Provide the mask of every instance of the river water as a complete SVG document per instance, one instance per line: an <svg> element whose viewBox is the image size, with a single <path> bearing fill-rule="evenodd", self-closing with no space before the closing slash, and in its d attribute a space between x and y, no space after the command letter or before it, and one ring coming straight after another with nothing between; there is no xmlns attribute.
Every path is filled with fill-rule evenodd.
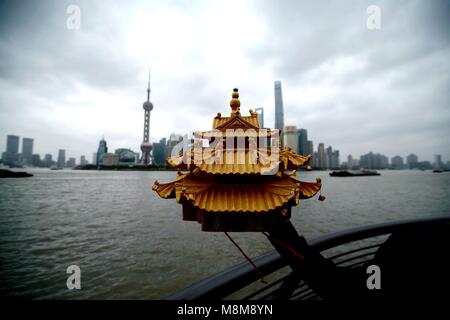
<svg viewBox="0 0 450 320"><path fill-rule="evenodd" d="M56 171L35 169L33 178L19 179L0 179L0 295L39 299L158 299L244 260L223 233L201 233L198 223L181 221L181 206L174 200L162 200L150 189L155 180L162 182L174 180L175 172L77 171L68 170ZM308 238L356 226L408 218L443 216L450 213L450 173L406 171L381 171L382 175L378 177L334 178L322 171L300 172L300 180L312 181L321 176L326 201L320 202L317 198L305 200L292 210L292 220L297 230ZM272 249L267 239L259 233L233 233L233 237L250 256L257 256ZM67 290L67 266L76 264L81 268L81 290Z"/></svg>

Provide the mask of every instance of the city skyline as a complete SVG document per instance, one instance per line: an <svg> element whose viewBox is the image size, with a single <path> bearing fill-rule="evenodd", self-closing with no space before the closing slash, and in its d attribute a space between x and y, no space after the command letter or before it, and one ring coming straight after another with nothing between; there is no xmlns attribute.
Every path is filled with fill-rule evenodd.
<svg viewBox="0 0 450 320"><path fill-rule="evenodd" d="M329 145L325 150L325 144L321 141L317 146L317 151L314 151L314 142L308 139L308 131L304 128L298 128L294 125L284 125L284 113L281 80L274 81L275 128L282 132L281 143L285 148L289 148L301 155L312 155L311 166L318 169L336 169L341 168L340 151ZM115 154L108 153L107 143L103 135L92 163L98 166L102 164L112 165L119 164L122 157L128 166L131 158L143 165L155 164L164 165L164 158L169 156L169 151L174 147L173 142L178 143L181 135L172 133L166 146L167 137L162 138L159 142L150 143L149 137L150 133L150 113L153 109L153 105L150 101L150 72L147 87L147 99L143 104L144 114L144 132L141 147L141 156L130 149L122 148L116 149ZM348 162L342 162L342 167L351 169L357 167L372 169L398 169L429 168L433 167L440 169L446 167L442 161L441 153L434 155L435 161L418 161L418 157L413 153L407 154L405 163L402 156L398 155L393 156L390 160L386 155L370 152L354 159L351 153L347 155ZM18 163L36 166L41 166L40 154L33 154L34 139L23 137L22 142L22 152L19 157L19 149L20 137L15 135L7 135L7 148L2 157L4 161L15 163L10 159L16 159ZM72 157L65 161L65 150L59 149L56 164L58 168L75 167L76 159ZM265 128L264 123L264 107L255 108L261 128ZM46 166L53 165L50 154L46 154L43 161ZM80 165L88 164L84 155L80 155ZM173 135L178 138L172 140Z"/></svg>
<svg viewBox="0 0 450 320"><path fill-rule="evenodd" d="M312 162L313 167L324 169L339 168L341 163L339 150L333 150L331 145L324 149L325 144L322 142L318 143L317 151L314 151L314 142L308 139L307 129L303 128L298 128L294 125L284 125L284 113L282 93L282 82L278 80L274 82L275 112L275 129L279 129L283 132L281 142L285 147L289 147L299 154L312 156ZM347 154L348 162L343 162L347 167L351 168L355 166L354 161L358 162L358 166L360 162L372 163L373 161L377 161L383 163L374 167L380 169L386 168L403 169L407 167L406 162L411 170L410 157L415 157L415 164L418 164L418 158L414 153L410 153L406 156L400 156L398 153L389 160L388 156L370 151L365 154L361 154L359 158L353 158L352 154ZM139 162L142 164L150 164L150 159L154 159L155 155L150 153L152 149L156 146L160 151L166 148L163 144L168 140L165 136L158 142L150 142L149 137L150 131L149 119L150 121L150 111L153 110L153 105L150 101L150 73L147 88L147 100L142 104L145 111L144 122L144 130L143 141L140 147L142 152ZM24 137L22 140L22 147L21 160L23 164L33 164L40 161L40 154L33 154L33 147L34 139ZM98 166L102 161L102 156L108 152L108 149L103 135L97 150L94 154L93 164ZM16 150L14 156L17 158L20 140L20 137L15 135L8 135L6 154L10 148ZM421 159L422 167L433 164L437 168L445 167L441 154L434 154L434 162ZM58 157L57 166L62 167L66 166L65 155L65 149L58 151ZM262 128L264 128L264 108L259 107L254 110L258 115L258 120ZM67 163L67 167L74 167L76 160L72 156ZM84 153L80 158L80 165L89 163L85 160ZM129 150L131 153L131 148L120 148L115 150ZM377 160L364 160L369 157L372 158L374 155ZM64 152L63 160L60 160L61 156L61 152ZM173 135L181 136L171 132L170 141ZM156 164L165 163L159 159ZM115 157L119 160L119 156L110 154ZM164 152L167 157L167 149ZM140 154L132 152L137 156ZM45 158L50 155L46 153ZM4 156L7 160L8 155ZM365 167L371 168L371 165Z"/></svg>
<svg viewBox="0 0 450 320"><path fill-rule="evenodd" d="M396 165L395 160L401 160L406 168L408 162L417 162L419 163L428 162L433 166L436 162L441 166L447 166L450 162L450 158L443 157L441 153L435 154L430 158L419 158L416 153L412 151L404 155L397 153L392 155L388 155L372 150L359 155L347 153L343 153L338 149L334 149L332 153L337 152L338 163L348 163L348 159L352 159L358 161L362 158L372 154L379 156L385 157L388 165ZM70 157L66 155L67 149L57 149L56 154L47 152L43 153L32 152L32 157L38 155L41 162L46 163L48 156L55 161L57 166L65 166L68 159L74 159L77 165L82 163L81 158L88 163L98 165L97 151L84 153L77 157L69 153ZM320 142L314 142L314 140L306 140L308 153L314 158L312 164L316 163L316 167L330 167L326 160L337 155L332 154L328 155L326 150L330 150L334 146ZM10 144L11 149L17 150L16 156L22 155L23 164L31 164L24 160L23 154L18 151L23 150L23 140L31 140L34 144L34 138L22 137L15 135L7 135L7 138L12 137L13 139ZM307 134L307 129L301 128L296 129L296 126L285 126L290 128L295 137L295 145L294 149L300 150L301 146L300 139L304 140L301 136ZM170 137L163 137L157 142L152 142L153 147L161 143L161 141L171 141L172 136L179 137L184 137L181 134L171 133ZM116 151L121 150L130 150L134 152L132 148L117 146L113 147L109 149ZM94 154L93 159L90 163L86 158L90 154ZM317 155L322 159L323 163L316 162L315 155ZM106 140L103 136L99 141L101 145ZM8 147L1 154L7 153ZM65 160L57 160L62 156ZM107 153L108 148L103 152ZM98 152L98 143L96 149ZM414 156L413 160L409 159ZM136 155L140 154L136 151ZM322 152L324 154L318 155Z"/></svg>
<svg viewBox="0 0 450 320"><path fill-rule="evenodd" d="M392 156L413 153L432 162L434 154L441 154L444 159L450 158L450 114L448 88L450 73L450 41L447 14L448 2L431 2L421 1L409 3L381 2L382 24L380 30L369 30L366 25L368 0L345 4L329 2L306 3L288 0L282 4L259 3L255 1L199 4L147 2L105 4L100 2L77 1L83 19L79 30L69 30L66 25L68 3L41 1L24 6L12 1L5 1L1 3L0 18L3 31L0 35L0 137L12 134L34 138L34 153L44 154L64 147L72 158L96 151L98 141L103 134L112 145L138 150L142 139L142 94L147 77L148 65L152 66L154 102L158 107L152 113L151 144L173 132L188 133L198 129L209 130L212 110L226 114L229 89L239 87L243 109L264 107L266 124L274 125L273 80L282 80L285 123L308 129L308 133L316 142L324 141L339 148L342 154L362 155L371 150ZM5 150L5 140L0 138L0 150ZM229 24L231 18L244 23Z"/></svg>

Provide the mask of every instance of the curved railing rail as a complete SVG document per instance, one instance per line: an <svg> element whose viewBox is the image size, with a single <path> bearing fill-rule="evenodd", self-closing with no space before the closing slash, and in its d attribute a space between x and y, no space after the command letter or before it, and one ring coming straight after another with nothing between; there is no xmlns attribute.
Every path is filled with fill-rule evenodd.
<svg viewBox="0 0 450 320"><path fill-rule="evenodd" d="M244 262L207 278L166 298L170 300L213 300L224 299L260 279L250 264ZM357 241L390 234L396 231L416 225L441 222L450 222L450 216L436 218L418 219L391 222L354 228L318 237L308 241L311 247L321 252L336 247ZM376 243L354 249L334 255L330 259L337 260L336 265L352 268L370 262L381 243ZM287 266L283 258L275 250L258 257L253 260L264 276L269 275ZM272 281L268 284L243 297L242 299L271 299L279 297L283 290L284 281L288 281L290 274ZM293 299L310 299L317 296L302 280L288 298Z"/></svg>

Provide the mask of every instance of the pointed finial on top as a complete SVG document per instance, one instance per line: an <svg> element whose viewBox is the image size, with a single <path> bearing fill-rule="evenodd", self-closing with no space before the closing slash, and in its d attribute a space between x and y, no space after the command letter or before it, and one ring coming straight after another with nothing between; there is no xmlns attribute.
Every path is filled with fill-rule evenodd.
<svg viewBox="0 0 450 320"><path fill-rule="evenodd" d="M239 113L240 109L240 103L238 89L234 87L232 95L232 99L230 101L230 106L232 109L232 114Z"/></svg>
<svg viewBox="0 0 450 320"><path fill-rule="evenodd" d="M150 90L151 92L150 87L151 72L151 68L149 66L149 72L148 81L147 96L147 101L149 101L150 95Z"/></svg>

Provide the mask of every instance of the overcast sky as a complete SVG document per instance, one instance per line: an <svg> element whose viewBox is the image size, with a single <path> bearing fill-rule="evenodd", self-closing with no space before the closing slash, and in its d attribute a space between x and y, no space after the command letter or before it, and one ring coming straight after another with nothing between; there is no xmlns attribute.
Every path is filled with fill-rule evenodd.
<svg viewBox="0 0 450 320"><path fill-rule="evenodd" d="M2 1L0 5L0 152L5 150L7 133L34 138L34 153L56 155L58 148L66 149L67 157L78 157L84 153L90 161L103 134L111 151L122 146L138 151L141 144L148 69L151 65L151 100L154 104L150 126L152 143L171 134L210 129L216 113L228 114L231 92L234 87L239 87L242 111L245 115L250 108L264 107L266 126L274 127L274 104L273 81L282 80L286 124L306 128L315 148L320 141L340 150L343 161L349 153L356 156L372 151L392 156L416 153L420 160L432 160L434 154L442 154L444 162L450 160L450 1L229 1L53 1ZM381 8L381 29L367 29L367 6L374 4ZM67 6L75 3L81 10L80 30L67 29Z"/></svg>

